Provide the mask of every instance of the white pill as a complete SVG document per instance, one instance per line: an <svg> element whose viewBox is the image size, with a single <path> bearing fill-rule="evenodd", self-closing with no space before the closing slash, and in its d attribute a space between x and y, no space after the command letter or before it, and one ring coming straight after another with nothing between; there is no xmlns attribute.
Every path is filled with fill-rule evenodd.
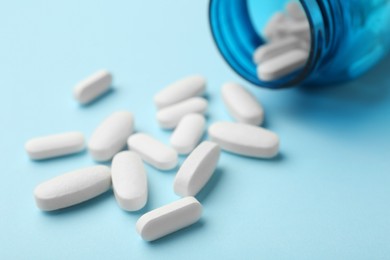
<svg viewBox="0 0 390 260"><path fill-rule="evenodd" d="M310 25L308 21L306 20L303 21L295 22L294 21L290 22L283 27L282 26L281 32L285 35L295 36L296 37L302 40L306 41L310 41L310 36L311 38L310 31Z"/></svg>
<svg viewBox="0 0 390 260"><path fill-rule="evenodd" d="M286 18L286 16L284 14L280 12L276 12L269 20L265 27L264 28L263 33L266 39L270 41L276 40L280 38L282 36L281 33L281 27L285 24Z"/></svg>
<svg viewBox="0 0 390 260"><path fill-rule="evenodd" d="M162 109L157 112L157 120L159 124L162 128L168 129L172 129L176 127L180 120L186 115L191 113L195 113L204 114L207 108L207 101L203 98L198 97L194 97L181 102Z"/></svg>
<svg viewBox="0 0 390 260"><path fill-rule="evenodd" d="M203 76L196 75L190 76L179 80L173 83L162 90L154 96L154 101L158 109L169 106L187 99L193 97L202 95L204 93L206 86L206 80Z"/></svg>
<svg viewBox="0 0 390 260"><path fill-rule="evenodd" d="M241 86L235 83L225 83L222 87L222 96L224 103L232 117L239 122L254 125L260 125L263 121L264 115L263 108L253 95Z"/></svg>
<svg viewBox="0 0 390 260"><path fill-rule="evenodd" d="M188 114L182 118L172 134L170 140L172 147L180 154L187 154L191 152L196 146L199 142L203 134L206 122L204 116L199 114Z"/></svg>
<svg viewBox="0 0 390 260"><path fill-rule="evenodd" d="M274 133L263 128L240 123L224 122L217 122L209 127L208 132L211 140L219 144L222 149L234 153L250 157L267 158L273 157L278 153L279 145L279 137Z"/></svg>
<svg viewBox="0 0 390 260"><path fill-rule="evenodd" d="M52 158L71 154L76 153L82 151L85 147L85 143L83 134L79 132L69 132L65 133L57 134L35 138L28 141L25 146L25 149L31 159L38 160Z"/></svg>
<svg viewBox="0 0 390 260"><path fill-rule="evenodd" d="M287 3L286 2L285 8L287 12L288 15L292 18L296 20L302 20L306 19L306 15L300 3L291 1Z"/></svg>
<svg viewBox="0 0 390 260"><path fill-rule="evenodd" d="M266 61L271 59L279 55L289 51L293 49L300 48L300 47L306 49L307 42L303 41L298 38L292 36L288 36L286 37L281 39L277 41L271 42L272 43L262 45L256 49L253 56L253 60L255 64L259 64Z"/></svg>
<svg viewBox="0 0 390 260"><path fill-rule="evenodd" d="M113 188L116 199L121 208L128 211L136 211L144 207L147 201L148 194L147 177L143 163L139 155L131 151L124 151L115 155L112 162L111 171Z"/></svg>
<svg viewBox="0 0 390 260"><path fill-rule="evenodd" d="M139 154L140 157L147 163L153 166L158 169L163 170L168 170L172 169L177 166L178 162L178 156L176 151L170 147L166 145L146 134L142 133L138 133L129 137L128 141L128 145L129 149Z"/></svg>
<svg viewBox="0 0 390 260"><path fill-rule="evenodd" d="M200 219L202 212L202 205L193 197L186 197L151 211L141 216L136 224L136 230L144 240L149 241L155 240L191 225L198 221Z"/></svg>
<svg viewBox="0 0 390 260"><path fill-rule="evenodd" d="M217 165L219 159L220 153L220 149L218 144L209 141L205 141L198 145L194 150L187 158L183 163L175 177L174 184L174 190L177 195L185 197L186 196L195 196L205 185L209 180L213 174Z"/></svg>
<svg viewBox="0 0 390 260"><path fill-rule="evenodd" d="M34 195L37 207L45 211L51 211L67 207L86 201L103 193L110 189L111 183L110 169L106 166L99 165L101 166L93 166L77 170L63 174L40 184L34 189Z"/></svg>
<svg viewBox="0 0 390 260"><path fill-rule="evenodd" d="M126 141L128 137L132 134L134 122L133 121L133 114L129 112L125 111L120 111L114 113L104 120L93 133L90 139L88 147L91 154L95 161L108 161L126 145Z"/></svg>
<svg viewBox="0 0 390 260"><path fill-rule="evenodd" d="M74 94L74 98L82 104L86 104L94 100L109 90L110 86L112 82L112 75L108 71L104 70L100 70L89 77L80 82L75 86L73 94Z"/></svg>
<svg viewBox="0 0 390 260"><path fill-rule="evenodd" d="M301 68L306 64L308 57L308 51L301 49L294 49L273 58L261 64L257 67L257 71L259 79L266 81L270 81L279 79Z"/></svg>

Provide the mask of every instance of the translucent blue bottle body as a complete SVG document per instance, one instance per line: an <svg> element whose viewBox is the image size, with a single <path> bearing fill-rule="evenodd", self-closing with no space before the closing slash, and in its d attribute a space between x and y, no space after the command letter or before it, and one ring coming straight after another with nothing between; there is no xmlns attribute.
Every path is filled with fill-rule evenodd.
<svg viewBox="0 0 390 260"><path fill-rule="evenodd" d="M209 12L210 25L216 43L222 55L230 66L242 77L256 85L275 89L297 85L328 85L354 79L370 69L388 54L390 50L390 0L300 0L309 21L311 29L311 45L310 56L305 67L294 73L278 80L270 81L263 81L257 78L256 65L252 60L253 53L257 47L265 43L259 29L273 13L281 9L288 0L210 0Z"/></svg>

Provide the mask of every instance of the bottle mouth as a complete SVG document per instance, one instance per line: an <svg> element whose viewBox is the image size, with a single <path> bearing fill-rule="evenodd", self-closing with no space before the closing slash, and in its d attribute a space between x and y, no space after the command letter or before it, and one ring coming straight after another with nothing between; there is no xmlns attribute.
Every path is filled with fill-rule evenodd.
<svg viewBox="0 0 390 260"><path fill-rule="evenodd" d="M265 39L257 32L250 15L249 9L248 0L210 0L209 5L209 21L212 34L218 48L223 57L233 70L248 81L258 86L274 89L285 88L305 83L312 78L312 72L317 65L318 67L318 61L321 56L319 44L324 42L322 30L321 29L323 25L321 11L316 2L318 1L308 1L302 0L300 1L308 19L310 25L311 45L308 59L304 67L295 72L276 80L268 81L264 81L258 78L257 73L257 66L253 61L253 53L259 46L265 44ZM269 4L269 2L264 1L264 4Z"/></svg>

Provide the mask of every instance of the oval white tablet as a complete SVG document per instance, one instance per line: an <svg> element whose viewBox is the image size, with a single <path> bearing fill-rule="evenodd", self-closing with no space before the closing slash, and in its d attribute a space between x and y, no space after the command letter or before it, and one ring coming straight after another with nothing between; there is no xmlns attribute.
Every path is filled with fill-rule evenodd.
<svg viewBox="0 0 390 260"><path fill-rule="evenodd" d="M112 82L112 75L108 71L104 70L100 70L77 84L74 89L74 98L82 104L86 104L94 100L109 90L110 86Z"/></svg>
<svg viewBox="0 0 390 260"><path fill-rule="evenodd" d="M116 199L121 208L128 211L137 211L144 207L147 201L148 193L146 172L142 161L139 155L131 151L124 151L115 155L112 162L111 171L113 188Z"/></svg>
<svg viewBox="0 0 390 260"><path fill-rule="evenodd" d="M265 37L268 41L272 41L277 40L282 36L280 30L283 25L284 25L286 20L287 20L285 15L281 12L276 12L269 20L264 28L263 33Z"/></svg>
<svg viewBox="0 0 390 260"><path fill-rule="evenodd" d="M306 15L300 3L291 1L287 3L286 2L285 8L287 12L288 15L292 18L296 20L302 20L306 19Z"/></svg>
<svg viewBox="0 0 390 260"><path fill-rule="evenodd" d="M157 108L161 108L166 107L185 100L189 98L202 95L204 93L206 86L206 80L203 76L197 75L193 75L179 80L171 84L162 90L154 96L154 101Z"/></svg>
<svg viewBox="0 0 390 260"><path fill-rule="evenodd" d="M294 49L279 55L265 62L260 64L257 68L257 72L259 79L266 81L270 81L279 79L303 67L306 63L309 55L308 51L301 49Z"/></svg>
<svg viewBox="0 0 390 260"><path fill-rule="evenodd" d="M30 158L36 160L47 159L67 155L75 153L82 151L85 147L85 142L83 133L78 132L69 132L65 133L51 135L35 138L30 140L26 143L25 148Z"/></svg>
<svg viewBox="0 0 390 260"><path fill-rule="evenodd" d="M145 241L152 241L179 230L195 223L200 219L202 212L202 206L194 197L186 197L151 211L141 216L136 224L136 230Z"/></svg>
<svg viewBox="0 0 390 260"><path fill-rule="evenodd" d="M191 113L195 113L204 114L207 108L207 101L203 98L198 97L194 97L181 102L162 109L157 112L157 120L159 124L162 128L169 129L175 128L181 119L186 115Z"/></svg>
<svg viewBox="0 0 390 260"><path fill-rule="evenodd" d="M263 108L253 95L241 86L235 83L227 83L222 86L222 96L224 103L228 110L231 116L237 121L243 123L254 125L260 125L263 121L264 115Z"/></svg>
<svg viewBox="0 0 390 260"><path fill-rule="evenodd" d="M133 121L133 114L129 112L125 111L120 111L114 113L104 120L98 127L94 132L91 137L88 146L89 150L94 160L99 161L108 161L126 145L126 141L128 137L132 134L134 122Z"/></svg>
<svg viewBox="0 0 390 260"><path fill-rule="evenodd" d="M256 49L253 56L253 60L255 64L258 64L264 62L290 50L301 47L302 48L307 49L306 47L307 43L298 38L291 36L286 36L286 37L270 43L262 45Z"/></svg>
<svg viewBox="0 0 390 260"><path fill-rule="evenodd" d="M42 183L37 186L34 191L34 195L37 207L45 211L51 211L67 207L86 201L107 191L111 186L111 182L110 169L106 166L99 165L101 166L93 166L77 170L61 175Z"/></svg>
<svg viewBox="0 0 390 260"><path fill-rule="evenodd" d="M209 141L205 141L198 145L194 150L187 158L183 163L175 177L174 182L174 190L176 194L183 197L188 196L195 196L206 184L213 174L217 165L219 159L220 153L220 149L218 144Z"/></svg>
<svg viewBox="0 0 390 260"><path fill-rule="evenodd" d="M172 134L170 140L172 147L180 154L187 154L191 152L196 146L201 138L203 134L206 122L204 116L199 114L188 114L182 118Z"/></svg>
<svg viewBox="0 0 390 260"><path fill-rule="evenodd" d="M168 170L172 169L176 167L178 163L178 156L176 151L170 147L166 145L146 134L142 133L136 133L138 134L131 135L128 140L128 145L129 149L135 152L147 163L153 166L158 169L163 170Z"/></svg>
<svg viewBox="0 0 390 260"><path fill-rule="evenodd" d="M211 140L219 144L222 149L234 153L250 157L267 158L271 158L277 155L279 147L279 137L274 133L263 128L245 124L228 122L217 122L209 127L208 132Z"/></svg>

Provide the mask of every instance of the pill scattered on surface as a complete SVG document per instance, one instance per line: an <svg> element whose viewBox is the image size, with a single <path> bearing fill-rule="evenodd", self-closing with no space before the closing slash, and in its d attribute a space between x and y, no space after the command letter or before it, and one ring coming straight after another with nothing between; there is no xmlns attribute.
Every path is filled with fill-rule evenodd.
<svg viewBox="0 0 390 260"><path fill-rule="evenodd" d="M175 82L163 89L158 93L154 97L154 102L158 109L169 106L193 97L202 95L204 93L206 86L206 80L203 76L197 75L189 76L185 78L179 80Z"/></svg>
<svg viewBox="0 0 390 260"><path fill-rule="evenodd" d="M86 201L107 191L111 186L111 179L110 170L107 166L103 166L93 166L73 171L56 177L40 184L34 189L34 195L37 207L44 211L50 211L68 207Z"/></svg>
<svg viewBox="0 0 390 260"><path fill-rule="evenodd" d="M296 37L290 36L289 36L276 41L272 42L268 44L260 45L262 46L258 47L254 53L253 60L255 64L258 64L264 62L273 58L279 55L289 51L293 49L300 48L307 49L307 43Z"/></svg>
<svg viewBox="0 0 390 260"><path fill-rule="evenodd" d="M156 209L147 213L140 217L136 224L136 229L139 234L144 240L149 241L155 240L191 225L198 221L200 219L202 212L202 205L193 197L186 197Z"/></svg>
<svg viewBox="0 0 390 260"><path fill-rule="evenodd" d="M195 196L205 185L209 180L213 174L217 165L219 159L220 153L220 149L218 144L208 141L204 141L194 149L194 150L187 158L183 163L175 177L174 182L174 190L176 194L183 197L188 196Z"/></svg>
<svg viewBox="0 0 390 260"><path fill-rule="evenodd" d="M125 111L120 111L114 113L104 120L97 128L92 135L89 142L88 147L91 154L95 161L108 161L126 145L126 141L128 137L132 134L133 130L134 124L133 114L129 112Z"/></svg>
<svg viewBox="0 0 390 260"><path fill-rule="evenodd" d="M165 129L171 129L175 128L181 119L186 115L191 113L195 113L204 114L207 108L207 101L203 98L198 97L194 97L173 105L166 107L162 109L157 112L157 120L160 126Z"/></svg>
<svg viewBox="0 0 390 260"><path fill-rule="evenodd" d="M176 167L178 163L178 155L176 151L172 148L164 144L150 136L146 134L142 133L137 133L129 137L127 142L129 149L137 153L142 159L142 160L158 169L163 170L168 170L172 169Z"/></svg>
<svg viewBox="0 0 390 260"><path fill-rule="evenodd" d="M291 73L301 68L306 64L308 57L308 52L304 50L300 49L294 49L287 52L265 62L259 65L257 69L257 72L260 79L266 81L270 81L278 79Z"/></svg>
<svg viewBox="0 0 390 260"><path fill-rule="evenodd" d="M145 206L148 197L147 176L143 163L139 155L131 151L124 151L115 155L113 159L111 168L112 184L116 200L121 208L128 211L136 211L141 209Z"/></svg>
<svg viewBox="0 0 390 260"><path fill-rule="evenodd" d="M260 125L263 121L264 115L263 108L253 95L241 86L235 83L225 83L221 89L223 101L229 112L232 117L239 122L254 125Z"/></svg>
<svg viewBox="0 0 390 260"><path fill-rule="evenodd" d="M279 147L279 137L274 133L263 128L240 123L226 122L216 122L209 127L208 132L210 139L220 145L221 149L241 155L260 158L271 158L277 155Z"/></svg>
<svg viewBox="0 0 390 260"><path fill-rule="evenodd" d="M87 104L96 99L103 94L108 91L112 82L112 76L109 71L104 70L100 70L77 84L74 89L74 97L79 103L83 104Z"/></svg>
<svg viewBox="0 0 390 260"><path fill-rule="evenodd" d="M203 134L206 122L204 116L199 114L188 114L182 118L172 134L170 140L172 147L180 154L187 154L191 152L196 146L199 142Z"/></svg>
<svg viewBox="0 0 390 260"><path fill-rule="evenodd" d="M64 133L51 135L39 137L29 140L25 145L25 149L31 159L36 160L40 160L52 158L71 154L76 153L81 151L85 149L85 144L84 135L79 132L68 132Z"/></svg>

